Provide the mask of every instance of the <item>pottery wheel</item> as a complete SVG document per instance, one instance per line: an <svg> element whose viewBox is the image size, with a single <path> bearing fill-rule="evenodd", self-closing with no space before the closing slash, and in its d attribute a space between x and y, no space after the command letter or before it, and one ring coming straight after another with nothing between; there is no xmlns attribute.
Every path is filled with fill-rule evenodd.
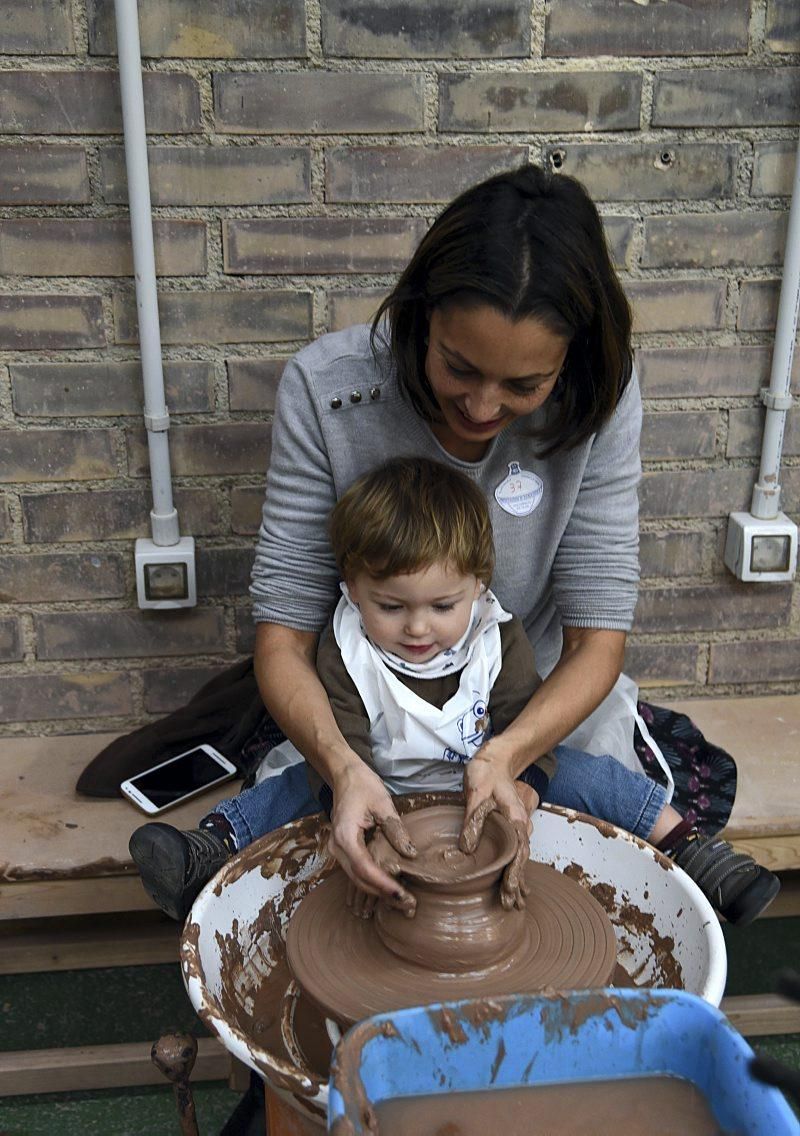
<svg viewBox="0 0 800 1136"><path fill-rule="evenodd" d="M342 1023L353 1023L373 1014L443 1000L514 993L533 993L547 987L563 990L608 986L615 966L617 941L606 913L588 891L553 868L529 861L524 875L529 888L525 913L525 930L520 948L497 967L466 973L448 975L400 958L385 947L375 932L373 919L363 920L352 915L346 905L348 879L341 869L314 887L297 908L288 925L286 942L288 963L301 987L326 1015Z"/></svg>

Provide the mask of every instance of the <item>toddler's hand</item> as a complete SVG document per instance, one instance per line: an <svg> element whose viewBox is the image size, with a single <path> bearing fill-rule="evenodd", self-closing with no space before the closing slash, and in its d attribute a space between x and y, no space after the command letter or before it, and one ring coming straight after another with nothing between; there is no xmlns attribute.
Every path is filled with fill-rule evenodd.
<svg viewBox="0 0 800 1136"><path fill-rule="evenodd" d="M380 897L393 905L413 913L415 902L413 896L392 876L391 872L373 859L366 843L366 833L378 827L391 848L403 856L414 857L416 850L394 807L390 794L379 777L360 760L344 769L333 785L333 805L329 851L340 863L358 889L369 896ZM358 902L358 913L363 913L363 904Z"/></svg>
<svg viewBox="0 0 800 1136"><path fill-rule="evenodd" d="M538 806L539 798L535 791L524 783L513 781L500 766L493 763L488 753L481 753L465 767L464 784L466 803L466 813L459 844L462 852L473 852L479 843L487 816L497 810L510 821L516 830L518 839L516 855L506 869L501 884L501 902L505 908L524 908L527 889L522 871L529 858L529 839L532 828L531 812Z"/></svg>

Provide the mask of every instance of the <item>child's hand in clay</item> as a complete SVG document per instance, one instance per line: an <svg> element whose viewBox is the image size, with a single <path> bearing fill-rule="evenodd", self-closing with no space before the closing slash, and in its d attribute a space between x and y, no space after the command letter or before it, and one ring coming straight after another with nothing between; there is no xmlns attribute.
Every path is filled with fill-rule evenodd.
<svg viewBox="0 0 800 1136"><path fill-rule="evenodd" d="M361 891L403 908L414 905L413 898L389 872L375 862L367 847L366 835L377 827L395 852L410 857L416 856L416 850L394 807L390 793L379 777L358 758L343 768L334 781L331 832L328 844L330 853L338 860L351 880Z"/></svg>
<svg viewBox="0 0 800 1136"><path fill-rule="evenodd" d="M491 742L465 766L464 785L466 804L466 816L459 843L461 850L470 854L478 847L487 815L496 810L506 817L516 829L518 837L518 849L516 855L505 871L501 885L501 902L505 908L524 908L527 891L523 876L523 868L529 857L529 837L532 830L531 813L539 803L538 795L527 785L512 780L499 764L492 761L489 753Z"/></svg>

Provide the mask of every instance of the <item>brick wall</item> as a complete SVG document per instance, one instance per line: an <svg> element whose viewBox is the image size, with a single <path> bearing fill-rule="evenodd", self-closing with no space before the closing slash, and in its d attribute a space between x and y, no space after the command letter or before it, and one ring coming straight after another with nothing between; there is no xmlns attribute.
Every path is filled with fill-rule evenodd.
<svg viewBox="0 0 800 1136"><path fill-rule="evenodd" d="M133 539L148 534L149 487L140 402L112 0L4 0L0 38L0 733L122 729L168 710L253 644L246 589L269 446L271 408L282 361L312 336L368 317L442 203L472 181L529 158L579 176L597 199L636 315L638 365L645 399L642 541L643 587L627 665L651 696L800 690L800 612L797 587L739 585L721 565L725 516L749 505L760 439L759 389L768 375L800 94L800 8L795 0L436 0L140 0L147 114L176 500L183 530L198 539L200 600L195 611L144 614L134 604ZM800 429L796 410L785 439L784 508L800 520Z"/></svg>

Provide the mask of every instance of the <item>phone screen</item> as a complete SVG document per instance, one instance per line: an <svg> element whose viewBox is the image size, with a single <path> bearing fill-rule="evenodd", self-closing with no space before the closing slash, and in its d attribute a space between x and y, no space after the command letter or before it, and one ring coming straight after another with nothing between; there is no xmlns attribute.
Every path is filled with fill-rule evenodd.
<svg viewBox="0 0 800 1136"><path fill-rule="evenodd" d="M173 803L193 792L211 785L229 776L217 761L204 750L198 747L181 755L150 771L130 778L130 782L155 805L160 808Z"/></svg>

